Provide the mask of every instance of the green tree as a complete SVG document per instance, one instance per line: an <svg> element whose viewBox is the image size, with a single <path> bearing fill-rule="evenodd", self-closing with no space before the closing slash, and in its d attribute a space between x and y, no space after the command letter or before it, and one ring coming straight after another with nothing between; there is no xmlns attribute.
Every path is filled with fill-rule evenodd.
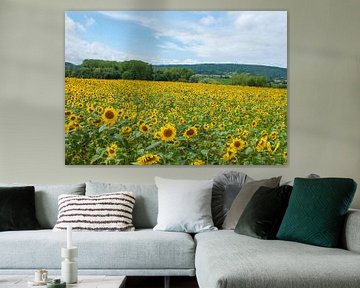
<svg viewBox="0 0 360 288"><path fill-rule="evenodd" d="M153 70L152 65L149 64L145 62L137 60L128 60L130 61L125 61L121 63L122 74L122 78L124 79L143 80L153 80Z"/></svg>

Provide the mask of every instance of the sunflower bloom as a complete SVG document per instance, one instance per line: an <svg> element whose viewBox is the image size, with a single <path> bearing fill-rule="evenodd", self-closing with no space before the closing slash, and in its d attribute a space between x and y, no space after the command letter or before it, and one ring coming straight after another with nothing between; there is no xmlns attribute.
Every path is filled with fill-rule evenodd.
<svg viewBox="0 0 360 288"><path fill-rule="evenodd" d="M108 147L106 149L107 154L109 158L115 158L116 156L116 151L118 147L114 142L113 144L112 144Z"/></svg>
<svg viewBox="0 0 360 288"><path fill-rule="evenodd" d="M78 130L80 127L79 123L73 121L69 121L71 122L65 124L65 132L67 133L73 131Z"/></svg>
<svg viewBox="0 0 360 288"><path fill-rule="evenodd" d="M88 105L87 107L87 111L88 113L92 113L96 110L95 109L93 105Z"/></svg>
<svg viewBox="0 0 360 288"><path fill-rule="evenodd" d="M188 139L196 137L198 132L196 127L192 126L194 127L191 127L184 132L183 135L186 139Z"/></svg>
<svg viewBox="0 0 360 288"><path fill-rule="evenodd" d="M154 154L146 154L137 158L137 162L135 162L139 165L152 165L156 164L160 162L160 157L158 155Z"/></svg>
<svg viewBox="0 0 360 288"><path fill-rule="evenodd" d="M242 137L247 138L249 134L249 131L245 130L243 130L241 134Z"/></svg>
<svg viewBox="0 0 360 288"><path fill-rule="evenodd" d="M241 139L237 138L235 138L230 145L230 147L234 149L235 151L239 151L243 149L246 145L246 142Z"/></svg>
<svg viewBox="0 0 360 288"><path fill-rule="evenodd" d="M115 109L111 107L106 107L108 108L105 108L103 113L102 116L102 120L108 125L113 125L117 121L118 115Z"/></svg>
<svg viewBox="0 0 360 288"><path fill-rule="evenodd" d="M262 151L267 145L267 137L262 137L258 143L256 147L256 149L258 152L262 152Z"/></svg>
<svg viewBox="0 0 360 288"><path fill-rule="evenodd" d="M120 132L120 134L127 134L132 132L132 128L129 126L126 126L122 127L122 128Z"/></svg>
<svg viewBox="0 0 360 288"><path fill-rule="evenodd" d="M161 135L160 132L155 132L154 134L154 138L157 139L161 139Z"/></svg>
<svg viewBox="0 0 360 288"><path fill-rule="evenodd" d="M278 132L277 131L273 131L270 133L270 137L274 140L278 137Z"/></svg>
<svg viewBox="0 0 360 288"><path fill-rule="evenodd" d="M286 151L284 152L283 153L283 158L287 159L288 155L288 152Z"/></svg>
<svg viewBox="0 0 360 288"><path fill-rule="evenodd" d="M78 118L78 116L74 114L72 114L69 116L69 120L72 121L76 121Z"/></svg>
<svg viewBox="0 0 360 288"><path fill-rule="evenodd" d="M205 165L205 162L203 160L198 159L194 160L191 164L192 165L198 166L199 165Z"/></svg>
<svg viewBox="0 0 360 288"><path fill-rule="evenodd" d="M229 161L235 158L236 156L236 150L229 148L231 149L227 149L227 152L223 155L222 159L225 161Z"/></svg>
<svg viewBox="0 0 360 288"><path fill-rule="evenodd" d="M160 131L161 140L168 142L173 141L176 135L176 128L171 124L167 124L167 125L162 127Z"/></svg>
<svg viewBox="0 0 360 288"><path fill-rule="evenodd" d="M139 128L140 132L142 132L144 134L148 134L150 130L150 126L146 124L144 124L144 123L140 125Z"/></svg>

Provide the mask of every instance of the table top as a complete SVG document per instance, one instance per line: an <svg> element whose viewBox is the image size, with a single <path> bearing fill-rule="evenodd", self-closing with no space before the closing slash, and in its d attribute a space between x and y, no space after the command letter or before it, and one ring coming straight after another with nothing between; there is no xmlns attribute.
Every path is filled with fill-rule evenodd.
<svg viewBox="0 0 360 288"><path fill-rule="evenodd" d="M74 284L67 284L67 288L121 288L125 287L126 276L99 276L79 275L78 279L78 283ZM24 276L20 275L16 275L6 276L0 275L0 288L19 288L30 287L43 288L47 287L46 285L40 286L32 286L31 283L33 281L33 277L28 275ZM52 278L50 274L50 279L55 279L58 277L53 277Z"/></svg>

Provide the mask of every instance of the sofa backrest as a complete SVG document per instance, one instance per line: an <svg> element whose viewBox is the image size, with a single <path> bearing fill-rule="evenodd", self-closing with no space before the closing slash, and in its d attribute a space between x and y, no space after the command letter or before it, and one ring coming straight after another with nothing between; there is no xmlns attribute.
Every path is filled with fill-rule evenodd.
<svg viewBox="0 0 360 288"><path fill-rule="evenodd" d="M0 186L5 187L32 186L34 186L35 190L35 202L36 216L41 228L46 229L52 229L55 225L57 220L58 212L58 197L62 194L85 195L85 183L75 184L62 184L56 185L48 184L50 185L42 184L34 184L12 183L0 183Z"/></svg>
<svg viewBox="0 0 360 288"><path fill-rule="evenodd" d="M157 224L158 204L158 195L157 188L155 184L138 184L116 183L90 182L92 181L86 183L86 195L96 195L105 193L125 191L130 191L134 193L136 198L133 213L133 223L136 229L145 228L153 228Z"/></svg>

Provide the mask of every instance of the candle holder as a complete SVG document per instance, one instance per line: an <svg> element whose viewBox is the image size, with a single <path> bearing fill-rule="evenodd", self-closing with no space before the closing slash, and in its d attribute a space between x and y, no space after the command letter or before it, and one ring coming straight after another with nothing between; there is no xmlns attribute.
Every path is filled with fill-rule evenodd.
<svg viewBox="0 0 360 288"><path fill-rule="evenodd" d="M61 279L67 283L68 284L78 283L77 282L78 274L77 263L75 260L75 256L76 258L78 254L78 250L77 247L73 247L69 248L61 248L61 255L64 259L61 264Z"/></svg>

